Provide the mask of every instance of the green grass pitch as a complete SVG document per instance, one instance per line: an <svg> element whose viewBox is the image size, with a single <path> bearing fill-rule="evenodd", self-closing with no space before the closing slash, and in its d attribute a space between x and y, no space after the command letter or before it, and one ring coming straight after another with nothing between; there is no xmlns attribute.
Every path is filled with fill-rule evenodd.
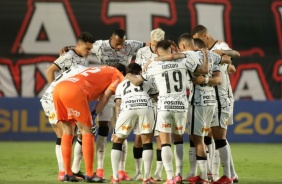
<svg viewBox="0 0 282 184"><path fill-rule="evenodd" d="M0 184L52 184L61 183L57 181L57 165L55 155L55 141L53 142L0 142ZM236 168L239 178L239 183L246 184L254 184L263 183L268 184L277 183L282 183L282 144L247 144L231 143L231 147ZM126 170L130 176L133 176L135 172L134 160L132 154L132 148L133 144L129 142L129 151L126 166ZM105 170L106 178L109 179L112 174L110 158L111 143L107 143L107 152L105 160ZM185 157L183 175L186 175L189 169L188 154L189 144L185 142ZM155 156L153 164L153 173L155 169ZM142 182L120 182L123 183L140 183ZM83 162L81 170L84 171L84 164ZM163 170L163 178L165 178L165 173ZM153 148L157 148L155 144Z"/></svg>

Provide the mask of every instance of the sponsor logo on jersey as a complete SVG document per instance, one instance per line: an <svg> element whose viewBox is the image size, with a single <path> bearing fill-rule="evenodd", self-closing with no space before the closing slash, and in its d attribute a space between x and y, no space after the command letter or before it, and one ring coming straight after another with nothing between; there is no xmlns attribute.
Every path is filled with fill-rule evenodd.
<svg viewBox="0 0 282 184"><path fill-rule="evenodd" d="M56 118L56 114L53 112L49 117L48 115L49 120L54 120Z"/></svg>
<svg viewBox="0 0 282 184"><path fill-rule="evenodd" d="M147 103L135 103L137 104L132 104L128 106L130 107L136 107L147 106Z"/></svg>
<svg viewBox="0 0 282 184"><path fill-rule="evenodd" d="M80 80L76 78L69 78L65 80L73 82L76 82Z"/></svg>
<svg viewBox="0 0 282 184"><path fill-rule="evenodd" d="M185 109L184 103L181 101L165 101L164 104L164 108L167 109Z"/></svg>
<svg viewBox="0 0 282 184"><path fill-rule="evenodd" d="M215 95L209 95L207 96L203 96L203 99L215 99Z"/></svg>
<svg viewBox="0 0 282 184"><path fill-rule="evenodd" d="M204 100L204 103L211 104L212 103L216 103L216 100Z"/></svg>
<svg viewBox="0 0 282 184"><path fill-rule="evenodd" d="M164 105L180 105L184 106L184 103L181 101L166 101L165 100Z"/></svg>
<svg viewBox="0 0 282 184"><path fill-rule="evenodd" d="M135 103L142 102L146 103L149 101L146 99L138 99L134 100L129 100L125 101L125 104L131 103Z"/></svg>
<svg viewBox="0 0 282 184"><path fill-rule="evenodd" d="M122 131L123 130L127 131L131 129L131 126L128 126L122 125L121 129L122 127Z"/></svg>
<svg viewBox="0 0 282 184"><path fill-rule="evenodd" d="M175 125L175 130L181 131L183 128L183 126L178 127L176 126Z"/></svg>
<svg viewBox="0 0 282 184"><path fill-rule="evenodd" d="M209 128L207 128L203 127L201 131L202 133L210 131L209 130Z"/></svg>
<svg viewBox="0 0 282 184"><path fill-rule="evenodd" d="M66 109L68 110L68 116L76 116L76 117L80 116L80 112L76 110L74 110L71 108Z"/></svg>
<svg viewBox="0 0 282 184"><path fill-rule="evenodd" d="M142 129L145 130L149 129L150 128L150 124L142 124Z"/></svg>
<svg viewBox="0 0 282 184"><path fill-rule="evenodd" d="M167 123L162 123L162 128L171 128L171 124Z"/></svg>

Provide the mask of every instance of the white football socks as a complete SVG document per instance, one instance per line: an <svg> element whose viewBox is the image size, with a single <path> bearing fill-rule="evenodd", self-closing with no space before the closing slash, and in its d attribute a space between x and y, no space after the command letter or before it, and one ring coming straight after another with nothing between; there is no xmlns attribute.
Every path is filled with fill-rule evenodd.
<svg viewBox="0 0 282 184"><path fill-rule="evenodd" d="M82 144L81 140L77 139L76 143L75 144L74 151L74 155L72 167L72 172L74 173L78 173L80 169L80 167L81 161L83 157L82 152Z"/></svg>
<svg viewBox="0 0 282 184"><path fill-rule="evenodd" d="M106 152L106 147L107 137L106 137L99 135L97 137L96 144L97 160L97 169L104 168L104 160Z"/></svg>
<svg viewBox="0 0 282 184"><path fill-rule="evenodd" d="M120 161L119 166L119 171L125 171L126 157L127 159L128 144L126 139L125 139L122 146L122 152Z"/></svg>
<svg viewBox="0 0 282 184"><path fill-rule="evenodd" d="M174 147L174 155L176 168L175 175L181 174L180 175L182 176L183 165L184 157L184 152L183 143L178 143L180 144L175 144Z"/></svg>
<svg viewBox="0 0 282 184"><path fill-rule="evenodd" d="M171 180L172 179L174 178L173 166L172 161L172 153L171 146L167 145L166 146L162 146L162 152L161 152L163 164L167 175L167 179Z"/></svg>
<svg viewBox="0 0 282 184"><path fill-rule="evenodd" d="M57 160L59 171L64 171L64 166L62 154L61 149L61 145L56 145L55 150Z"/></svg>

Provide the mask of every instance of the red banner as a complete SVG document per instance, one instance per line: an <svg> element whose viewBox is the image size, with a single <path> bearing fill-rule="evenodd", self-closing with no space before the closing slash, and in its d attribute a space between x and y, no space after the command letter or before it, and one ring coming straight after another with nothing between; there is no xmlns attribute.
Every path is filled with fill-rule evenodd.
<svg viewBox="0 0 282 184"><path fill-rule="evenodd" d="M47 0L14 0L12 1L0 1L0 19L1 23L0 36L1 47L0 52L0 95L7 97L40 97L47 87L45 71L50 64L58 57L59 50L66 45L75 45L77 36L83 31L87 31L93 34L96 39L108 39L115 28L122 28L126 30L128 39L139 40L145 42L149 41L149 35L151 30L158 27L162 28L166 33L166 38L176 41L183 32L190 32L195 25L202 24L207 27L215 39L224 40L234 49L240 52L241 58L232 60L238 71L231 78L235 99L267 100L280 99L282 95L281 85L282 75L282 2L273 0L258 1L254 0L189 0L185 1L163 0L148 1L136 0L103 0L99 1L87 0Z"/></svg>

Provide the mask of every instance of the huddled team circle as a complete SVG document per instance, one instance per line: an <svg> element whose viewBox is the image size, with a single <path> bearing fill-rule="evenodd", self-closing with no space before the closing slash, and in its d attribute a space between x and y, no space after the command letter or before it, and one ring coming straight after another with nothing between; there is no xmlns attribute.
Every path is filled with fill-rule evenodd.
<svg viewBox="0 0 282 184"><path fill-rule="evenodd" d="M76 46L65 46L60 52L60 57L51 64L46 71L49 86L40 100L45 113L57 137L55 150L58 166L58 181L72 182L105 183L104 162L106 151L107 138L110 133L111 124L113 129L111 154L112 175L109 181L112 184L122 183L123 180L139 182L145 184L153 184L161 182L165 184L171 184L187 182L191 184L222 184L237 183L239 179L235 169L229 144L226 138L228 126L233 124L233 116L234 100L229 75L237 72L230 59L240 57L240 53L230 48L226 42L214 39L204 25L197 25L191 32L180 35L177 44L170 40L165 39L165 32L159 28L152 30L150 34L150 41L146 43L134 40L127 40L125 31L121 29L115 29L109 40L95 40L89 32L82 32L78 38ZM137 173L133 177L128 176L125 170L125 165L128 149L127 138L132 131L135 135L133 154ZM189 156L190 172L186 175L183 171L184 160L183 136L188 129L190 147ZM156 171L152 172L154 150L152 141L155 136L157 144L156 153ZM90 53L94 56L101 66L88 67ZM80 171L80 164L83 157L85 164L85 173ZM98 101L92 110L89 106L89 102ZM223 174L218 173L220 164L223 168ZM74 150L72 148L73 140L76 135L76 140ZM94 160L97 160L97 168L94 172ZM165 169L166 177L162 177L162 169ZM61 75L54 77L57 71ZM170 147L174 143L174 152Z"/></svg>

